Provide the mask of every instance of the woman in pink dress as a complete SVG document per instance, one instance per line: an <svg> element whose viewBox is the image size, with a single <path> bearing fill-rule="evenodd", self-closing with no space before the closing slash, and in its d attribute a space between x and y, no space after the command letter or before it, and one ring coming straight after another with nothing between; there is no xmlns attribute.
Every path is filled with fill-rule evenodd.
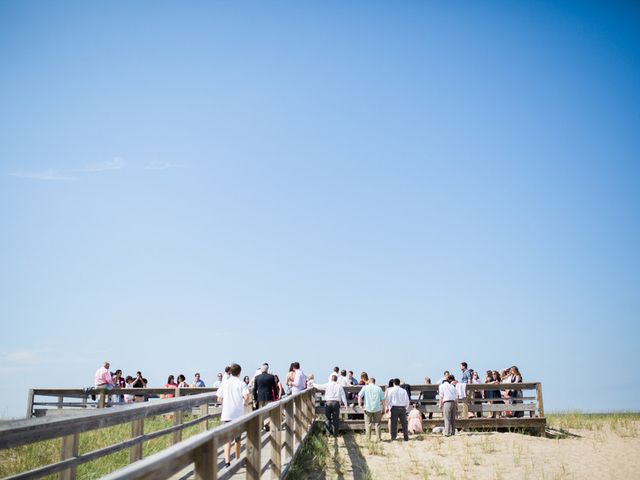
<svg viewBox="0 0 640 480"><path fill-rule="evenodd" d="M415 434L423 432L422 419L422 415L420 411L414 403L413 407L408 416L408 430L410 434Z"/></svg>
<svg viewBox="0 0 640 480"><path fill-rule="evenodd" d="M174 379L174 375L169 375L167 381L166 385L165 383L165 388L174 388L174 389L178 386ZM168 393L163 396L163 398L174 398L174 394L172 393Z"/></svg>

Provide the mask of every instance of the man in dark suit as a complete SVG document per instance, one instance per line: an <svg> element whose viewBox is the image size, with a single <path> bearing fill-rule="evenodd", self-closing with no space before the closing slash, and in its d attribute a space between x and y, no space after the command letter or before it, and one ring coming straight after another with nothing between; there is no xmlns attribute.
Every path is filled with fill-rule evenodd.
<svg viewBox="0 0 640 480"><path fill-rule="evenodd" d="M253 397L254 402L261 408L265 406L276 398L275 394L277 387L274 375L268 373L269 365L265 363L261 367L261 373L254 378ZM265 430L269 430L268 418L265 423Z"/></svg>

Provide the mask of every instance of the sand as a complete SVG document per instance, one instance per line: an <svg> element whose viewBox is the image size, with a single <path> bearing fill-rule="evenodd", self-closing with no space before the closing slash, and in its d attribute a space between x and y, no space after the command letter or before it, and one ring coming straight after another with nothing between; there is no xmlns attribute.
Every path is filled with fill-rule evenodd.
<svg viewBox="0 0 640 480"><path fill-rule="evenodd" d="M439 478L498 479L581 479L640 478L640 422L634 420L621 429L608 426L593 430L567 430L575 436L544 438L515 433L497 433L463 432L453 437L445 438L440 435L430 434L414 436L408 442L400 441L390 442L388 434L383 434L383 442L377 446L367 442L363 434L347 434L337 439L329 438L330 454L325 471L309 477L329 479L353 478L358 479L431 479Z"/></svg>

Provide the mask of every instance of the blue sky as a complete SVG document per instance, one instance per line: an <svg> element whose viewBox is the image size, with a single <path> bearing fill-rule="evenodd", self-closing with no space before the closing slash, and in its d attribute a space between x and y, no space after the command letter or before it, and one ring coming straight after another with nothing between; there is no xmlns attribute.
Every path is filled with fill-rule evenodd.
<svg viewBox="0 0 640 480"><path fill-rule="evenodd" d="M481 371L518 364L527 380L543 381L547 410L639 410L637 382L624 383L625 395L603 396L603 382L627 378L636 364L640 317L640 135L640 9L631 2L196 2L108 2L4 2L0 3L0 274L2 335L0 339L0 416L22 415L29 386L84 387L104 358L127 373L141 369L154 385L163 384L168 374L201 372L206 382L227 363L237 361L251 371L266 359L281 373L296 359L306 371L324 375L336 364L383 379L396 375L416 383L464 361Z"/></svg>

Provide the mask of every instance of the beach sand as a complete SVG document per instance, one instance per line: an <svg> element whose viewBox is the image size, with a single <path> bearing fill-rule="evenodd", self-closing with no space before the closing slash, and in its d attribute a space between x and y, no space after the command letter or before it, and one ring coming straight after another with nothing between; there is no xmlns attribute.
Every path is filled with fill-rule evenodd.
<svg viewBox="0 0 640 480"><path fill-rule="evenodd" d="M453 437L446 438L435 434L412 436L409 442L400 441L390 442L388 434L383 434L382 444L371 445L362 434L346 434L336 440L328 437L329 455L325 472L309 475L310 478L337 479L344 478L367 479L433 479L437 478L502 479L520 478L525 479L581 479L640 478L640 421L630 421L621 426L604 425L595 429L566 429L571 435L553 438L545 438L516 433L497 433L463 432Z"/></svg>

